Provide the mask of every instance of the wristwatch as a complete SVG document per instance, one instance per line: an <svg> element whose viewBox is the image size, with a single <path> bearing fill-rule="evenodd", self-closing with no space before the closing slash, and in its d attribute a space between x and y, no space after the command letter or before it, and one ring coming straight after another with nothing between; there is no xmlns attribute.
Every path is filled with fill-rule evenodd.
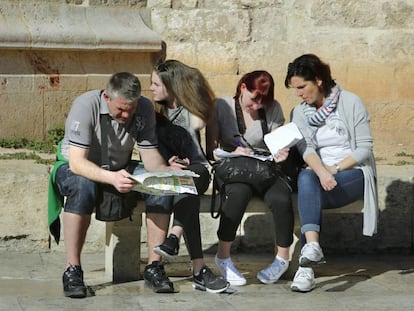
<svg viewBox="0 0 414 311"><path fill-rule="evenodd" d="M340 167L336 162L334 165L336 169L337 172L340 172Z"/></svg>

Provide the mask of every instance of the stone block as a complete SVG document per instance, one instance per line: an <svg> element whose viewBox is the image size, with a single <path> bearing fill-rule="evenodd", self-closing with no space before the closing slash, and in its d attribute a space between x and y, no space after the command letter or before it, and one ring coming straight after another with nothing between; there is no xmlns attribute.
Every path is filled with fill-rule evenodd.
<svg viewBox="0 0 414 311"><path fill-rule="evenodd" d="M347 71L347 87L362 98L364 102L369 102L382 101L386 98L392 98L394 91L394 87L390 80L394 80L394 74L395 68L389 65L366 65L357 64L353 65L349 65ZM339 80L338 83L342 83Z"/></svg>
<svg viewBox="0 0 414 311"><path fill-rule="evenodd" d="M414 99L414 87L410 87L407 85L414 75L414 65L412 61L410 63L402 67L395 70L394 80L395 84L395 98L396 102L407 102L411 107L411 114L414 113L413 103L410 99Z"/></svg>
<svg viewBox="0 0 414 311"><path fill-rule="evenodd" d="M47 221L47 192L48 174L46 165L36 164L31 161L25 161L1 160L0 171L0 181L2 188L0 199L0 209L1 213L0 222L0 248L8 249L25 250L39 249L48 247Z"/></svg>
<svg viewBox="0 0 414 311"><path fill-rule="evenodd" d="M141 247L140 243L141 239L141 230L142 222L140 213L134 213L131 220L127 218L116 222L107 222L106 227L105 267L106 276L111 279L116 283L121 282L140 280L140 272L139 265L141 258Z"/></svg>
<svg viewBox="0 0 414 311"><path fill-rule="evenodd" d="M170 10L163 9L153 11L151 16L154 32L165 34L163 39L169 42L200 42L207 41L230 42L235 42L246 39L249 34L249 19L248 12L240 10L232 12L219 12L215 10L196 9L187 11L181 10Z"/></svg>
<svg viewBox="0 0 414 311"><path fill-rule="evenodd" d="M208 42L200 43L197 48L197 52L198 66L199 70L204 74L224 75L233 74L237 72L238 67L237 62L238 54L236 49L233 44L227 43L223 44L215 41L213 42ZM212 57L212 51L214 51L214 57Z"/></svg>

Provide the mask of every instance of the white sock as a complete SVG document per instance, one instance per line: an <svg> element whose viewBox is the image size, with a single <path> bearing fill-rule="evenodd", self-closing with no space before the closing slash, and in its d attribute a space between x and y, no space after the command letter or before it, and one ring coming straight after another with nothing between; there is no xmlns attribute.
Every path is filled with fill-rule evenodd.
<svg viewBox="0 0 414 311"><path fill-rule="evenodd" d="M226 258L220 258L216 256L218 264L219 263L220 264L228 260L230 260L230 257Z"/></svg>
<svg viewBox="0 0 414 311"><path fill-rule="evenodd" d="M313 245L314 245L318 247L319 249L320 247L320 246L319 242L310 242L306 244Z"/></svg>
<svg viewBox="0 0 414 311"><path fill-rule="evenodd" d="M289 260L284 259L281 257L277 255L276 258L279 262L283 263L283 265L287 265L289 264Z"/></svg>

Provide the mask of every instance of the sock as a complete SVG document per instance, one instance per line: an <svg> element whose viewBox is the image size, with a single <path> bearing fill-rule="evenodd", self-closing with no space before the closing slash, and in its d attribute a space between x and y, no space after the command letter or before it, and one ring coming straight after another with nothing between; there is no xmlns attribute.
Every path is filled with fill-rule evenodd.
<svg viewBox="0 0 414 311"><path fill-rule="evenodd" d="M217 261L219 264L224 262L230 259L230 257L226 258L220 258L216 256L217 260Z"/></svg>
<svg viewBox="0 0 414 311"><path fill-rule="evenodd" d="M306 244L313 245L314 245L318 247L319 249L320 247L320 246L319 242L310 242Z"/></svg>
<svg viewBox="0 0 414 311"><path fill-rule="evenodd" d="M277 255L276 258L279 262L281 262L283 266L288 266L289 264L289 260L284 259L281 257Z"/></svg>

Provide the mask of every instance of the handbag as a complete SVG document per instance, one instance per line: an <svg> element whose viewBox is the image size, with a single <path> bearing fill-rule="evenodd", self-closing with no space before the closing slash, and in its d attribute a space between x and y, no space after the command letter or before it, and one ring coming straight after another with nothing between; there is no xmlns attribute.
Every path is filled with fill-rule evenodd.
<svg viewBox="0 0 414 311"><path fill-rule="evenodd" d="M132 213L135 206L140 197L139 193L135 191L131 191L127 193L121 193L115 189L112 185L106 184L98 183L97 190L97 197L95 219L108 222L113 221L117 221L129 217L131 220ZM108 144L107 140L108 136L108 129L110 126L110 117L106 114L100 115L101 135L101 163L102 167L109 167L108 152ZM132 161L126 170L132 172L134 167L138 164Z"/></svg>
<svg viewBox="0 0 414 311"><path fill-rule="evenodd" d="M251 157L241 156L239 157L234 157L224 158L214 163L212 171L214 172L215 176L220 182L227 183L246 183L258 188L265 187L271 183L276 177L280 175L278 166L272 161L264 161Z"/></svg>
<svg viewBox="0 0 414 311"><path fill-rule="evenodd" d="M138 201L140 197L136 191L131 191L127 193L121 193L115 189L112 185L104 184L98 184L98 190L97 201L95 219L103 221L117 221L126 218L131 218L132 212Z"/></svg>
<svg viewBox="0 0 414 311"><path fill-rule="evenodd" d="M251 185L256 191L260 192L272 185L276 178L281 178L285 175L281 171L279 166L273 161L263 161L252 157L241 156L235 157L224 158L212 164L213 182L210 211L212 218L219 218L222 206L222 205L226 197L225 192L225 188L226 184L237 183L243 183ZM218 192L220 203L216 212L216 196Z"/></svg>

